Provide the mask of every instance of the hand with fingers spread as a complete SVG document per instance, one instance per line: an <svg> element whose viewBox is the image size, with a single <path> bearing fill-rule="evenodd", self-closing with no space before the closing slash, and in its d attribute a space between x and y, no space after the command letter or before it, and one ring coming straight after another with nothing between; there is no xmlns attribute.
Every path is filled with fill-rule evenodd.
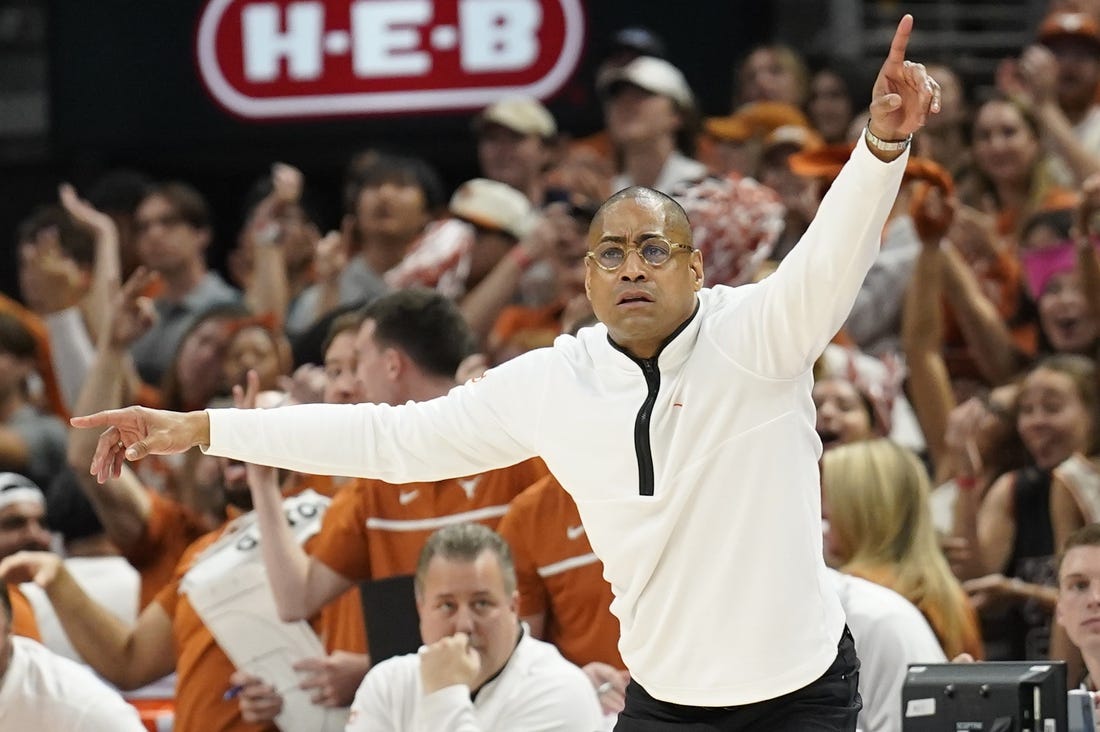
<svg viewBox="0 0 1100 732"><path fill-rule="evenodd" d="M59 232L55 226L38 231L32 241L23 242L20 247L20 268L19 273L20 289L27 306L40 315L46 315L64 310L77 304L87 291L88 277L73 258L62 249Z"/></svg>
<svg viewBox="0 0 1100 732"><path fill-rule="evenodd" d="M78 428L106 428L99 438L89 471L101 483L120 476L123 460L135 461L151 454L165 455L185 452L194 446L210 444L209 418L205 411L175 412L133 406L125 408L103 411L89 415L70 418L71 425Z"/></svg>
<svg viewBox="0 0 1100 732"><path fill-rule="evenodd" d="M938 113L940 109L940 88L938 83L928 75L923 64L913 63L904 57L913 26L913 17L907 14L900 20L886 60L880 70L873 87L868 128L871 134L883 141L896 142L905 140L914 132L924 125L929 113ZM872 150L880 159L889 160L898 156L902 150L886 153L872 146Z"/></svg>
<svg viewBox="0 0 1100 732"><path fill-rule="evenodd" d="M324 367L313 364L303 364L297 368L291 376L279 376L279 388L288 394L288 404L302 404L323 403L327 379Z"/></svg>
<svg viewBox="0 0 1100 732"><path fill-rule="evenodd" d="M139 266L124 284L116 295L110 315L109 326L105 332L109 347L115 350L126 350L155 324L158 317L151 298L143 294L159 277L158 273Z"/></svg>
<svg viewBox="0 0 1100 732"><path fill-rule="evenodd" d="M322 283L335 283L348 262L349 257L347 244L344 235L338 231L330 231L316 243L313 263L315 278Z"/></svg>
<svg viewBox="0 0 1100 732"><path fill-rule="evenodd" d="M341 651L337 651L325 657L301 660L293 665L294 670L305 674L298 687L311 693L311 700L314 704L330 707L345 707L350 705L370 665L369 656Z"/></svg>
<svg viewBox="0 0 1100 732"><path fill-rule="evenodd" d="M234 385L232 389L232 394L235 408L242 409L256 409L260 392L259 375L255 370L248 370L246 377L246 386ZM245 463L248 484L251 489L279 491L277 469L267 466L262 466L251 463Z"/></svg>
<svg viewBox="0 0 1100 732"><path fill-rule="evenodd" d="M269 723L282 712L283 698L275 688L260 678L243 671L236 671L230 678L230 682L236 691L242 718L245 722L258 724Z"/></svg>
<svg viewBox="0 0 1100 732"><path fill-rule="evenodd" d="M118 239L118 231L114 220L108 215L100 211L89 203L78 196L74 187L67 183L61 185L58 190L60 203L77 224L85 227L98 239L106 237L110 237L117 246Z"/></svg>

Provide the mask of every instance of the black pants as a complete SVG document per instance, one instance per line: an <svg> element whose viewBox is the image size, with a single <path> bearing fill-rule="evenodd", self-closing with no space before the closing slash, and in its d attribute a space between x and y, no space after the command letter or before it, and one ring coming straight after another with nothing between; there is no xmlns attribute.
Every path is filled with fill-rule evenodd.
<svg viewBox="0 0 1100 732"><path fill-rule="evenodd" d="M666 730L705 732L737 732L753 730L768 732L854 732L862 703L857 688L859 665L852 636L846 626L838 648L838 655L832 664L820 678L803 688L779 697L747 705L727 707L697 707L674 704L654 699L639 685L631 681L626 690L625 710L618 717L614 732L659 732Z"/></svg>

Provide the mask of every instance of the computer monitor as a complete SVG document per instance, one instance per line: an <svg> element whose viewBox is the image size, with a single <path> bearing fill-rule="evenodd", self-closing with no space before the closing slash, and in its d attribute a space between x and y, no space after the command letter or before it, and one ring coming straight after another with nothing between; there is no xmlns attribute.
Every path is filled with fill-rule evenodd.
<svg viewBox="0 0 1100 732"><path fill-rule="evenodd" d="M981 662L910 665L902 691L903 732L939 732L959 730L981 730L985 732L1067 732L1067 706L1066 667L1064 662Z"/></svg>

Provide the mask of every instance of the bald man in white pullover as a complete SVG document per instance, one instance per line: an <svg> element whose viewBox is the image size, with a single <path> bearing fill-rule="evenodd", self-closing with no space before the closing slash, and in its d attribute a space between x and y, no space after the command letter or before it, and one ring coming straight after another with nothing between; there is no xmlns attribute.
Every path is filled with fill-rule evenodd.
<svg viewBox="0 0 1100 732"><path fill-rule="evenodd" d="M903 59L913 18L904 17L874 88L869 127L802 240L774 274L757 285L703 288L703 266L685 214L672 200L651 189L627 188L606 201L589 229L586 286L600 324L509 362L433 401L402 405L311 405L270 410L213 410L183 414L132 407L74 419L77 427L105 427L91 469L101 479L145 454L178 452L198 444L211 453L306 472L373 477L396 483L474 474L539 455L577 503L591 545L605 566L621 628L620 651L633 679L616 730L655 730L693 723L723 730L853 730L858 709L858 664L841 607L822 560L817 439L812 399L812 364L844 320L879 249L880 235L902 177L910 136L939 105L938 87L921 66Z"/></svg>

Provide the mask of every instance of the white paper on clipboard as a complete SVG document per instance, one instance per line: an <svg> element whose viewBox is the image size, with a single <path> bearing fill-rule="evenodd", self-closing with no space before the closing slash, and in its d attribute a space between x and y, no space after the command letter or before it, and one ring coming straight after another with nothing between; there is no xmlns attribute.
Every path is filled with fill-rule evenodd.
<svg viewBox="0 0 1100 732"><path fill-rule="evenodd" d="M284 622L279 619L264 568L259 563L250 563L239 567L233 572L189 589L188 596L192 606L236 668L262 678L283 696L283 710L274 721L283 732L340 732L346 725L346 710L318 706L311 702L309 693L299 688L300 677L291 666L302 659L324 657L325 650L311 626L306 621Z"/></svg>

